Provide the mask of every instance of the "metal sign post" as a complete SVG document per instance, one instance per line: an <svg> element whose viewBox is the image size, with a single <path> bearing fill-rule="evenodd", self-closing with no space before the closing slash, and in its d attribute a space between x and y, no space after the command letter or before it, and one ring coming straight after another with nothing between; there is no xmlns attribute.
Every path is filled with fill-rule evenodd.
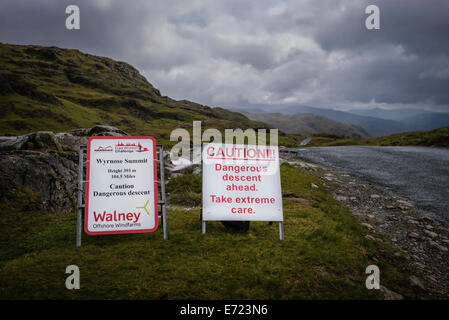
<svg viewBox="0 0 449 320"><path fill-rule="evenodd" d="M84 192L85 176L84 171L85 173L85 167L84 154L88 148L85 146L80 146L79 151L79 156L78 179L78 193L77 224L76 246L79 247L81 246L82 229L82 225L84 208Z"/></svg>
<svg viewBox="0 0 449 320"><path fill-rule="evenodd" d="M202 189L201 198L201 206L200 213L201 211L202 229L202 234L206 234L206 222L203 218L203 191ZM203 157L203 144L201 144L201 171L202 177L203 175L203 162L204 164ZM202 178L203 181L203 177Z"/></svg>
<svg viewBox="0 0 449 320"><path fill-rule="evenodd" d="M86 173L85 175L86 167L86 158L85 154L87 151L87 146L80 146L79 151L78 185L77 212L76 244L76 247L80 247L82 243L83 217L84 218L85 199L84 195L85 193ZM158 201L158 205L161 205L161 209L158 214L161 218L163 226L163 234L164 240L168 240L168 236L166 222L166 205L165 182L164 168L163 145L157 145L156 147L159 152L160 184L160 201Z"/></svg>
<svg viewBox="0 0 449 320"><path fill-rule="evenodd" d="M280 240L284 240L284 235L283 222L279 222L279 234Z"/></svg>
<svg viewBox="0 0 449 320"><path fill-rule="evenodd" d="M168 238L167 228L166 223L166 204L165 183L164 161L163 146L161 145L157 145L157 147L159 151L159 155L160 177L160 183L161 197L161 201L158 203L162 206L161 207L163 230L164 240L167 240Z"/></svg>

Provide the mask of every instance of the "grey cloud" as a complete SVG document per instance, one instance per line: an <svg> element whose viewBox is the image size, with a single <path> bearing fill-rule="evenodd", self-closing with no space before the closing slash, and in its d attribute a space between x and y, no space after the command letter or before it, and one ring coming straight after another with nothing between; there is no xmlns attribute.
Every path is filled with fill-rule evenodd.
<svg viewBox="0 0 449 320"><path fill-rule="evenodd" d="M449 18L449 2L445 0L424 1L420 0L321 0L282 0L224 1L194 0L188 1L136 0L132 1L106 0L59 1L55 0L25 1L3 0L0 15L0 41L12 43L52 45L68 48L75 48L88 53L105 56L132 63L164 94L179 99L187 99L210 105L266 105L266 109L273 105L283 103L303 104L341 108L344 104L361 105L374 100L384 106L429 104L449 111ZM70 4L78 4L81 10L81 31L71 31L64 29L65 7ZM377 4L381 10L381 31L369 31L364 28L365 8L369 4Z"/></svg>

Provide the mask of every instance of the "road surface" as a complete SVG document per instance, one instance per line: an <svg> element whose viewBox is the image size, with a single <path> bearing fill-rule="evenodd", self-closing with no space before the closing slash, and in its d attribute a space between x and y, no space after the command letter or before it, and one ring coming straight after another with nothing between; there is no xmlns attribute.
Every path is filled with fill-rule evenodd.
<svg viewBox="0 0 449 320"><path fill-rule="evenodd" d="M449 227L449 150L421 147L382 147L360 146L343 146L341 147L314 147L297 149L298 156L304 160L322 165L357 176L377 186L387 190L414 203L416 207L432 213Z"/></svg>

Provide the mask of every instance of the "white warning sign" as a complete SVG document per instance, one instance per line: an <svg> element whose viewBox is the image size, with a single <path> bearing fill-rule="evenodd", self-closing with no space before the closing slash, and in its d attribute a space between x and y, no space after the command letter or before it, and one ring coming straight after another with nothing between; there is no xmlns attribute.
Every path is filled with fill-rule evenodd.
<svg viewBox="0 0 449 320"><path fill-rule="evenodd" d="M101 234L152 232L158 228L158 218L156 145L154 138L150 137L93 137L88 140L86 182L85 232L92 235Z"/></svg>
<svg viewBox="0 0 449 320"><path fill-rule="evenodd" d="M202 184L203 195L202 206L203 220L257 221L283 221L282 200L279 166L279 154L277 146L270 146L222 144L211 143L204 146L202 156L203 163Z"/></svg>

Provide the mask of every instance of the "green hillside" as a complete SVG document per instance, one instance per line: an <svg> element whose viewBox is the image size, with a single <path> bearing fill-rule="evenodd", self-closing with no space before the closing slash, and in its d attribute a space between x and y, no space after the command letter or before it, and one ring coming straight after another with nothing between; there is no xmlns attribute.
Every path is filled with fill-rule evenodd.
<svg viewBox="0 0 449 320"><path fill-rule="evenodd" d="M347 137L334 135L324 135L313 137L312 142L306 146L333 146L356 145L388 146L417 146L438 147L449 148L449 127L444 127L442 128L420 132L410 132L395 134L387 136L364 139L355 139Z"/></svg>
<svg viewBox="0 0 449 320"><path fill-rule="evenodd" d="M170 132L176 128L192 129L192 120L202 121L203 128L212 127L222 130L226 128L268 128L267 125L250 120L244 115L221 108L213 108L185 100L177 101L162 95L132 66L124 62L120 62L107 58L85 54L77 50L62 49L54 47L26 46L0 44L0 135L11 134L22 134L34 131L43 130L58 132L101 124L115 126L130 134L151 135L163 143L170 144L169 139ZM294 137L283 136L281 140L284 145L297 145Z"/></svg>

